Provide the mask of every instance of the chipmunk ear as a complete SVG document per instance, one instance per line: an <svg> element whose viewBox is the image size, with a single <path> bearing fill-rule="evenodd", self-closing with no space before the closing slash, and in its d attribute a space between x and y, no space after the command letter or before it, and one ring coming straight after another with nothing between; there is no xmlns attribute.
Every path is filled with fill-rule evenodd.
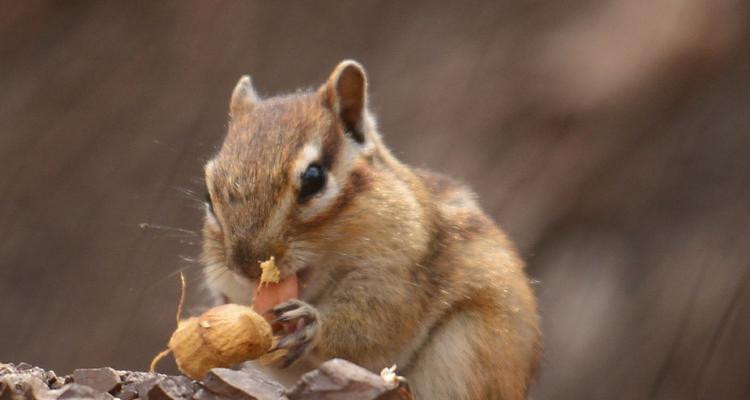
<svg viewBox="0 0 750 400"><path fill-rule="evenodd" d="M233 116L249 111L253 107L254 103L258 101L259 97L253 87L251 79L249 75L243 75L240 79L233 90L230 103L230 115Z"/></svg>
<svg viewBox="0 0 750 400"><path fill-rule="evenodd" d="M367 104L367 78L363 67L354 60L346 60L339 63L330 76L327 82L319 91L330 108L337 114L347 133L356 141L360 143L364 142L365 111Z"/></svg>

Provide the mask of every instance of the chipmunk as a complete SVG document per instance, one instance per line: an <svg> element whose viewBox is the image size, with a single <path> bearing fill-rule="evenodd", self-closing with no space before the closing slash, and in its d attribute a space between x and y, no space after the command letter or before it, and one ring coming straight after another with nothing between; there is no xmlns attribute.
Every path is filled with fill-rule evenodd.
<svg viewBox="0 0 750 400"><path fill-rule="evenodd" d="M541 353L538 310L522 263L507 237L477 205L474 193L447 177L403 164L385 147L368 106L368 82L364 68L355 61L342 61L318 90L260 99L247 75L241 78L231 95L228 133L219 152L205 165L205 179L208 192L202 255L207 285L227 301L250 304L259 274L258 263L274 256L283 278L295 275L302 284L298 298L282 302L268 312L276 321L292 322L297 328L283 336L277 347L289 350L275 372L293 364L309 370L326 359L341 357L376 372L395 363L400 374L406 377L416 399L526 399Z"/></svg>

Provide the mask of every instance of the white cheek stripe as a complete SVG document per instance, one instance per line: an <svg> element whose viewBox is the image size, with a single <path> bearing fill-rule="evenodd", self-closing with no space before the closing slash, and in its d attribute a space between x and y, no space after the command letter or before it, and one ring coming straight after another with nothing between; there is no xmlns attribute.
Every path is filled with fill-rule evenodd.
<svg viewBox="0 0 750 400"><path fill-rule="evenodd" d="M303 221L308 221L314 218L314 217L330 208L331 203L335 202L340 192L340 186L336 178L332 173L328 173L326 185L323 193L313 197L309 201L300 212L300 216Z"/></svg>

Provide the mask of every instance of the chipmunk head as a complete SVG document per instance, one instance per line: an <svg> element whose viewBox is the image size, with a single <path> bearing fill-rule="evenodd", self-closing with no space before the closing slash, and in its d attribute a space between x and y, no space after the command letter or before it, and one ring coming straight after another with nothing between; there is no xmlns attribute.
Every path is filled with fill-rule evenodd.
<svg viewBox="0 0 750 400"><path fill-rule="evenodd" d="M257 95L248 76L241 77L231 96L228 134L219 153L205 165L205 177L207 189L203 257L208 269L214 268L216 273L232 272L253 280L260 275L259 263L274 255L282 273L287 276L315 263L326 247L326 242L336 241L338 233L326 228L338 220L347 219L347 210L367 188L367 166L374 151L375 131L367 110L367 79L363 68L355 61L343 61L336 67L325 84L317 90L263 99Z"/></svg>

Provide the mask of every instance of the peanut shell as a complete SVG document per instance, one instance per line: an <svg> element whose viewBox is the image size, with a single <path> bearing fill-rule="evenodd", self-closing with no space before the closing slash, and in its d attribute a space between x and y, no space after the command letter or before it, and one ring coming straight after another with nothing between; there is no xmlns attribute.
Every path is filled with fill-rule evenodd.
<svg viewBox="0 0 750 400"><path fill-rule="evenodd" d="M209 310L199 317L195 317L180 321L168 344L169 348L173 351L178 368L187 376L197 380L204 377L210 369L218 367L230 367L241 362L257 358L267 352L271 345L272 339L271 327L265 319L250 308L234 304L225 304Z"/></svg>

